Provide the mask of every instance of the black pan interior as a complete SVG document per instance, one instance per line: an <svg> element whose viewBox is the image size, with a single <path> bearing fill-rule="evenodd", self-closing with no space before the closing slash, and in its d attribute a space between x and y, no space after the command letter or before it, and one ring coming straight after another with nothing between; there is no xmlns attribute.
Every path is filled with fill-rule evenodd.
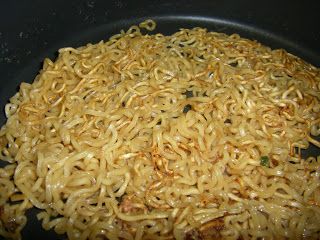
<svg viewBox="0 0 320 240"><path fill-rule="evenodd" d="M243 37L257 40L274 48L283 48L294 54L319 67L320 63L320 48L318 43L320 39L320 34L316 27L318 20L318 7L316 1L311 1L306 4L297 3L293 1L235 1L229 0L213 1L190 0L164 1L91 1L63 1L59 0L51 1L44 1L36 0L32 2L15 0L10 2L3 3L0 12L0 125L4 124L5 118L3 111L4 106L10 97L17 91L19 84L23 81L31 83L40 68L44 57L54 59L58 48L69 46L77 47L90 42L95 42L108 39L111 35L149 18L156 20L157 24L156 32L167 34L173 33L180 28L205 27L212 31L230 33L238 33ZM36 210L32 210L28 212L30 218L23 232L24 239L64 239L65 237L58 236L52 231L46 232L41 228L41 224L35 217ZM306 154L317 155L320 151L312 147Z"/></svg>

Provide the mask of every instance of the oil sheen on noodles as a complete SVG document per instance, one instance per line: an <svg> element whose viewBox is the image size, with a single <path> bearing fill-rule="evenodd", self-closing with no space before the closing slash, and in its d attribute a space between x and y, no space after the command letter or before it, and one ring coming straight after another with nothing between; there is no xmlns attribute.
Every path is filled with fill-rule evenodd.
<svg viewBox="0 0 320 240"><path fill-rule="evenodd" d="M70 239L320 239L320 160L318 156L302 157L301 151L312 145L320 147L316 138L320 133L320 70L283 50L273 50L256 42L233 35L211 32L203 28L183 29L169 36L141 34L141 29L154 30L155 23L149 20L113 36L109 41L90 44L76 49L69 47L60 49L57 60L45 59L43 68L32 84L22 83L19 90L5 107L7 121L0 131L1 158L9 163L0 170L0 234L7 238L21 238L20 232L26 223L26 210L35 207L42 210L37 216L45 230L53 229L59 234L65 234Z"/></svg>

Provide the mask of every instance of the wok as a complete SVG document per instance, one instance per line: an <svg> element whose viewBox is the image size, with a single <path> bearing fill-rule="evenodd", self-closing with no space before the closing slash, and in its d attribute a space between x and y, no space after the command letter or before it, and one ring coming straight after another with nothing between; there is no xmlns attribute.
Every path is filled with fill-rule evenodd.
<svg viewBox="0 0 320 240"><path fill-rule="evenodd" d="M57 50L62 47L71 46L75 47L83 45L89 42L96 42L103 39L107 40L111 35L149 18L156 20L157 24L156 32L167 34L173 33L182 27L187 28L198 26L207 28L212 31L230 33L238 33L243 37L257 40L274 48L283 48L318 67L320 66L320 32L317 26L320 22L318 1L307 1L273 0L264 1L244 0L240 1L224 0L177 0L173 1L147 0L126 1L122 0L103 1L85 0L74 1L58 0L51 1L47 0L21 1L15 0L13 1L2 1L0 11L0 125L4 124L5 118L3 109L8 100L18 89L19 84L23 81L32 82L40 68L43 60L46 56L53 59L57 56ZM57 235L52 231L46 231L41 228L41 224L35 217L37 210L30 210L28 214L28 222L23 232L23 239L63 239L67 237ZM311 147L305 154L320 154L317 149Z"/></svg>

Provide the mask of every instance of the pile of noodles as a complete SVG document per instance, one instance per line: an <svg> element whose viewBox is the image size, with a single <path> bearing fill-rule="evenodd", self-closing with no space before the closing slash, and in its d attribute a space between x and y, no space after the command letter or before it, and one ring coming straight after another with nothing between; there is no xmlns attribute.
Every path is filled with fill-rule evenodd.
<svg viewBox="0 0 320 240"><path fill-rule="evenodd" d="M320 158L314 157L303 158L300 151L312 145L320 147L315 137L320 134L320 70L283 50L273 50L257 42L231 35L207 31L203 28L183 29L168 37L161 34L145 35L140 32L141 28L154 29L155 23L150 20L112 37L109 41L90 44L76 49L68 47L59 50L59 55L55 62L45 58L43 68L32 84L22 83L19 90L5 107L7 121L0 131L0 158L10 163L0 170L0 234L7 238L20 238L20 232L26 223L26 210L34 206L42 211L37 216L45 230L51 229L72 239L278 239L293 238L320 239Z"/></svg>

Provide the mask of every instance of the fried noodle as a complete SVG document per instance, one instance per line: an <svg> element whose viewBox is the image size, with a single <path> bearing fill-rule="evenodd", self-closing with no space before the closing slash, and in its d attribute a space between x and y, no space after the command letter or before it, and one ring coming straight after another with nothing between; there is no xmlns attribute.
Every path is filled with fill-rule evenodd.
<svg viewBox="0 0 320 240"><path fill-rule="evenodd" d="M76 48L61 48L57 60L45 59L42 69L32 84L22 83L19 90L5 107L6 123L0 130L0 158L8 163L0 172L0 234L7 238L19 239L26 222L25 210L35 207L42 210L37 216L45 230L53 229L59 234L66 234L69 239L289 239L295 238L320 239L320 159L316 156L302 157L302 151L312 145L319 148L320 144L316 137L320 134L320 70L281 49L273 50L255 41L242 38L236 34L229 35L209 31L203 28L183 29L171 35L141 33L142 29L154 30L155 22L148 20L105 41Z"/></svg>

